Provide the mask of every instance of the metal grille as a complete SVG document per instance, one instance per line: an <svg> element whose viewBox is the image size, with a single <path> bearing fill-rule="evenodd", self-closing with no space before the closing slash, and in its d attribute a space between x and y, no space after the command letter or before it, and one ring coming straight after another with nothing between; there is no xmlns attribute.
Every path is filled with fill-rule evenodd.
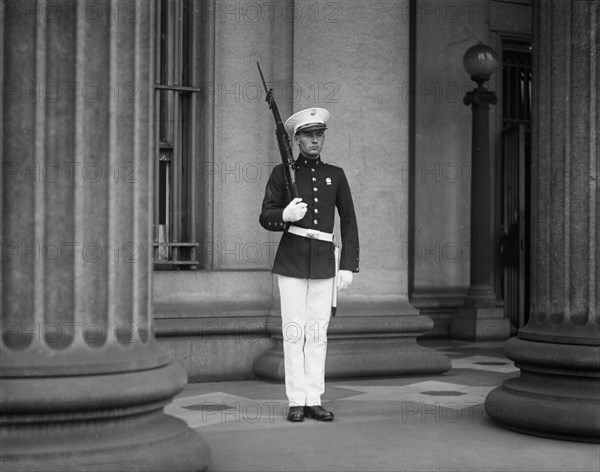
<svg viewBox="0 0 600 472"><path fill-rule="evenodd" d="M521 42L508 42L503 45L502 120L503 125L502 146L502 288L505 310L505 314L516 328L522 328L528 321L529 303L529 218L530 152L531 95L532 81L530 44Z"/></svg>
<svg viewBox="0 0 600 472"><path fill-rule="evenodd" d="M155 99L156 126L154 172L155 179L154 214L154 256L155 268L176 267L181 266L198 267L198 244L195 240L195 219L194 178L196 147L194 138L195 116L201 89L194 85L195 79L194 67L195 62L194 32L197 27L191 0L159 0L156 5L156 64L154 89Z"/></svg>
<svg viewBox="0 0 600 472"><path fill-rule="evenodd" d="M503 92L502 102L503 118L503 123L505 128L512 125L523 124L530 124L531 118L531 92L532 80L531 53L525 45L518 48L513 44L507 49L503 50L503 84L502 88Z"/></svg>
<svg viewBox="0 0 600 472"><path fill-rule="evenodd" d="M530 145L529 132L526 125L521 124L507 129L503 132L503 214L502 223L503 235L501 248L503 271L502 277L503 283L503 294L505 313L515 327L519 328L524 326L527 321L529 289L529 266L528 262L529 228L529 149Z"/></svg>

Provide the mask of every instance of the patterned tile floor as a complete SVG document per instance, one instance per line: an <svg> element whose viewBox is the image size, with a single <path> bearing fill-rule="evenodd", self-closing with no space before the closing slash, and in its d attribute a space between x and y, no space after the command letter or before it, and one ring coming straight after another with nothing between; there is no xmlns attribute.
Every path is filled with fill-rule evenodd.
<svg viewBox="0 0 600 472"><path fill-rule="evenodd" d="M327 380L323 404L337 415L334 423L318 423L311 419L299 424L286 422L287 403L283 384L261 380L191 384L165 409L168 413L181 418L200 432L210 445L212 453L212 471L319 471L323 470L406 471L600 471L600 449L598 445L548 439L516 433L500 427L486 415L483 404L488 393L508 378L518 375L519 371L503 353L503 343L470 343L423 339L420 343L446 354L452 361L452 370L440 375Z"/></svg>

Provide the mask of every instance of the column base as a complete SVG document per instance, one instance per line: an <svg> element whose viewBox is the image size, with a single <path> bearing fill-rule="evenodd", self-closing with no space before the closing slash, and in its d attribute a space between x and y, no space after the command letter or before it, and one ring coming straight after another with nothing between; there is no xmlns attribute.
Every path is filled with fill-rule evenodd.
<svg viewBox="0 0 600 472"><path fill-rule="evenodd" d="M595 443L600 442L600 347L536 342L519 339L512 339L505 346L506 355L521 369L520 377L507 380L502 386L490 392L485 401L485 408L490 417L505 427L521 432L538 436Z"/></svg>
<svg viewBox="0 0 600 472"><path fill-rule="evenodd" d="M416 374L441 374L451 369L451 362L449 358L431 349L422 347L416 343L417 337L434 325L428 317L417 316L386 316L340 317L331 320L329 327L326 366L326 378L385 376ZM283 341L281 333L281 320L273 317L268 324L271 335L275 341L274 347L257 359L253 366L256 376L283 381L285 376L284 368Z"/></svg>
<svg viewBox="0 0 600 472"><path fill-rule="evenodd" d="M457 309L457 316L450 322L450 337L455 340L478 341L503 341L509 339L510 335L510 320L504 317L504 309L501 307L490 307L462 306Z"/></svg>
<svg viewBox="0 0 600 472"><path fill-rule="evenodd" d="M0 403L0 467L2 471L55 472L80 471L172 471L191 472L207 470L210 460L210 450L204 439L183 421L165 414L162 408L185 386L186 377L182 367L175 362L151 369L103 374L44 377L3 377L2 396Z"/></svg>
<svg viewBox="0 0 600 472"><path fill-rule="evenodd" d="M152 472L178 471L193 472L207 470L210 462L210 450L204 439L183 421L162 413L93 422L43 425L14 425L0 428L0 440L2 444L2 454L0 458L0 470L8 472L25 472L41 471L45 472L90 471L117 472L127 471Z"/></svg>

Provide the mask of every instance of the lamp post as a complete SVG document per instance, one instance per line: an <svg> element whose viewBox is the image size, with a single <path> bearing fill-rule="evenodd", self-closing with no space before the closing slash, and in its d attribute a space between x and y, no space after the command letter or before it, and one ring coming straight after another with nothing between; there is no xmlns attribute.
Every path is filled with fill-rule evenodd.
<svg viewBox="0 0 600 472"><path fill-rule="evenodd" d="M451 323L451 336L456 339L476 340L507 339L509 334L509 320L504 318L503 308L498 304L494 288L494 207L493 162L490 155L489 120L490 105L494 105L498 102L495 93L485 88L484 84L496 69L497 62L494 50L488 46L479 43L466 51L463 58L463 64L466 71L477 85L475 89L467 93L463 100L465 105L472 105L472 154L471 171L470 284L464 307L459 308L457 316Z"/></svg>

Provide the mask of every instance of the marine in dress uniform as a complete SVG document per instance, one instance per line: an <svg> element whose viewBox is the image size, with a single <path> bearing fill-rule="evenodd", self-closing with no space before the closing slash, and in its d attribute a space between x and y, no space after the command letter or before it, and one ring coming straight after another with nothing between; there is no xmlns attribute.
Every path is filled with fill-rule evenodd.
<svg viewBox="0 0 600 472"><path fill-rule="evenodd" d="M273 273L277 275L281 301L286 393L289 403L288 421L303 421L305 416L321 421L333 421L333 414L321 407L321 397L325 389L325 364L327 341L327 327L330 319L333 290L346 288L352 281L353 273L359 271L359 239L354 207L349 184L342 168L323 162L320 155L325 138L324 134L330 115L326 109L310 108L294 114L285 123L286 130L292 135L300 150L296 163L296 183L300 198L290 200L286 186L285 168L282 163L274 168L267 184L259 222L266 230L283 232L273 265ZM338 272L335 267L333 233L336 207L340 218L341 253Z"/></svg>

